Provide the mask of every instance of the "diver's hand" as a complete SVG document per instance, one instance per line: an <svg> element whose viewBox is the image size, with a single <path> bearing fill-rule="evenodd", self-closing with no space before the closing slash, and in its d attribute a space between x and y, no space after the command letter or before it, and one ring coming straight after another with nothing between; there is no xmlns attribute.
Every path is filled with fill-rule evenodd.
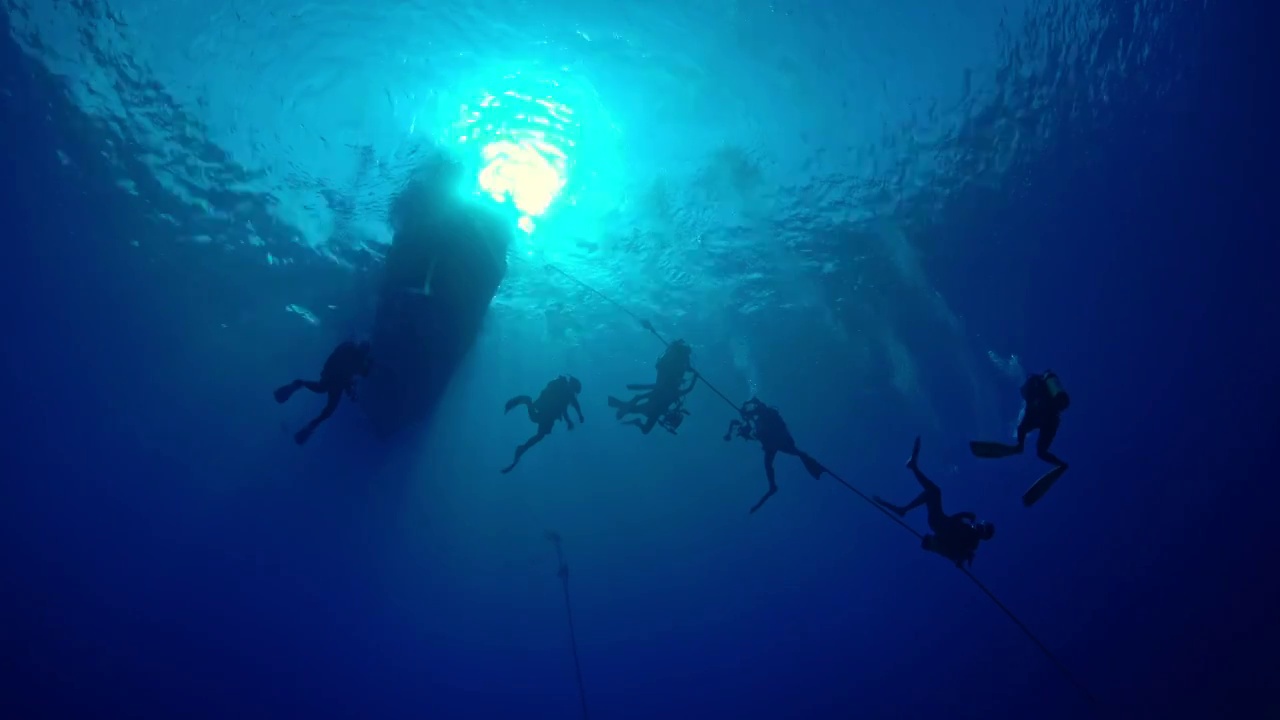
<svg viewBox="0 0 1280 720"><path fill-rule="evenodd" d="M573 431L575 427L574 423L570 420L566 420L567 430L569 431Z"/></svg>
<svg viewBox="0 0 1280 720"><path fill-rule="evenodd" d="M579 424L581 424L585 423L585 419L580 413L579 418Z"/></svg>

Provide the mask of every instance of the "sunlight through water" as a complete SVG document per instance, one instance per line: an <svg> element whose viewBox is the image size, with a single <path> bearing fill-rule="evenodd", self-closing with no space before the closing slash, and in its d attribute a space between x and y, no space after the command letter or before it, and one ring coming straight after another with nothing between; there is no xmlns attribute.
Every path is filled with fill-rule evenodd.
<svg viewBox="0 0 1280 720"><path fill-rule="evenodd" d="M525 232L531 234L536 227L535 221L552 207L569 181L579 128L572 109L545 94L540 97L511 90L497 94L486 93L477 102L462 106L458 143L471 146L475 154L477 191L503 203L510 202L519 214L518 225Z"/></svg>

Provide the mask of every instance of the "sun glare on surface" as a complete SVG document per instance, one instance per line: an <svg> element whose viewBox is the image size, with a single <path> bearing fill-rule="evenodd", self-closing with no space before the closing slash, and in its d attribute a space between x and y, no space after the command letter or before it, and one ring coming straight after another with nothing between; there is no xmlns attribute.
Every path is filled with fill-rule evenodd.
<svg viewBox="0 0 1280 720"><path fill-rule="evenodd" d="M508 90L500 95L486 94L475 104L462 106L460 143L472 146L478 154L477 190L500 202L511 202L519 213L519 227L528 234L536 228L535 219L547 212L568 182L572 165L571 154L576 145L577 125L571 109L547 96L539 97Z"/></svg>

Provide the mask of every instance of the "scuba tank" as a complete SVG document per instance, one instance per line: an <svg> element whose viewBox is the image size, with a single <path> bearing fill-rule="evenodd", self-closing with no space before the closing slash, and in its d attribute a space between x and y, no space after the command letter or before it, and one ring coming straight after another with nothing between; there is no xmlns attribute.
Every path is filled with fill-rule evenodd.
<svg viewBox="0 0 1280 720"><path fill-rule="evenodd" d="M1050 398L1055 398L1063 392L1063 386L1059 377L1052 370L1048 370L1042 376L1045 382Z"/></svg>
<svg viewBox="0 0 1280 720"><path fill-rule="evenodd" d="M1047 370L1043 376L1044 382L1048 393L1050 406L1057 412L1062 412L1069 408L1071 402L1069 394L1066 392L1059 377L1051 370Z"/></svg>
<svg viewBox="0 0 1280 720"><path fill-rule="evenodd" d="M682 339L678 339L671 342L665 350L659 361L661 363L679 362L688 359L691 354L691 347Z"/></svg>
<svg viewBox="0 0 1280 720"><path fill-rule="evenodd" d="M674 340L667 348L657 362L655 366L659 373L665 374L669 373L682 375L690 369L691 348L682 340Z"/></svg>
<svg viewBox="0 0 1280 720"><path fill-rule="evenodd" d="M1052 407L1060 406L1063 410L1069 403L1069 398L1058 375L1053 370L1046 370L1043 374L1030 376L1020 389L1020 393L1025 402L1033 406L1045 403Z"/></svg>

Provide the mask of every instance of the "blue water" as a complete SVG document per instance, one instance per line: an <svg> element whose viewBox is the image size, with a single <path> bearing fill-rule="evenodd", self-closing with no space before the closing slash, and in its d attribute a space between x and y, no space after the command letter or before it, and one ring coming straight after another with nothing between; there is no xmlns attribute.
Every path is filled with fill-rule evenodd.
<svg viewBox="0 0 1280 720"><path fill-rule="evenodd" d="M562 535L583 681L592 718L902 718L1268 717L1278 713L1273 538L1276 340L1273 79L1245 8L1214 2L917 3L636 5L624 11L580 3L462 4L47 3L7 0L2 48L6 334L0 350L10 382L3 413L4 703L7 717L581 717L557 555L545 531ZM422 156L445 151L478 173L478 151L455 137L458 108L504 91L555 92L579 123L556 136L571 151L559 196L531 233L515 229L510 271L478 343L432 421L379 441L357 407L346 406L301 449L289 433L318 409L302 397L280 408L270 389L316 370L334 343L367 330L386 241L386 204ZM915 489L902 465L915 435L950 510L971 509L998 526L972 568L1098 701L1095 708L964 575L830 478L811 480L793 458L778 459L779 493L756 515L746 513L765 488L758 448L719 440L733 410L702 388L679 436L615 427L604 398L648 377L661 346L619 308L545 268L551 262L673 336L690 340L699 370L735 401L756 394L782 410L799 444L861 490L904 501ZM994 463L969 456L967 439L1008 437L1017 418L1019 375L1053 367L1074 397L1054 447L1073 467L1034 509L1018 496L1046 467L1031 455ZM507 476L497 472L532 426L500 405L566 371L583 378L585 425L558 429Z"/></svg>

